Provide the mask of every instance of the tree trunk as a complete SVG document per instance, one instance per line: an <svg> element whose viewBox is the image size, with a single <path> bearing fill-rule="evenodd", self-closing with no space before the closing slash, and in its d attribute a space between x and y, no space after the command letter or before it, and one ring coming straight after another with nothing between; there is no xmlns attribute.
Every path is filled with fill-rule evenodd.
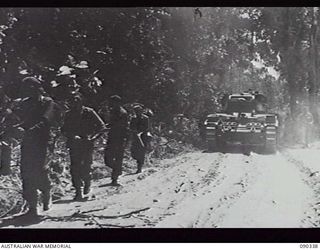
<svg viewBox="0 0 320 250"><path fill-rule="evenodd" d="M283 41L286 46L285 50L284 51L284 63L286 66L286 71L288 87L290 99L289 103L290 111L290 116L292 120L296 120L295 119L297 112L297 93L295 81L295 64L291 62L294 57L292 54L293 50L291 39L289 31L290 25L290 9L289 7L285 9L284 22L284 37L285 37L284 41Z"/></svg>
<svg viewBox="0 0 320 250"><path fill-rule="evenodd" d="M317 109L318 104L318 100L317 96L319 88L319 75L318 68L319 64L318 59L318 53L317 34L318 30L317 13L318 10L316 8L312 8L312 22L310 38L310 57L311 63L310 72L309 76L310 76L309 100L310 106L310 111L313 115L314 123L318 128L319 124L319 115Z"/></svg>
<svg viewBox="0 0 320 250"><path fill-rule="evenodd" d="M292 76L289 75L287 80L288 82L289 89L290 101L289 103L290 107L290 116L292 120L295 120L295 117L297 117L298 110L297 107L297 93L294 80Z"/></svg>

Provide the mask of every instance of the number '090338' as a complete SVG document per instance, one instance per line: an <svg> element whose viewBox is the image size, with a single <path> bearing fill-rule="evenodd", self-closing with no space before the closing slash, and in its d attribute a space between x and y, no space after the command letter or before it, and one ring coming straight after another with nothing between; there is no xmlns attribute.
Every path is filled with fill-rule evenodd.
<svg viewBox="0 0 320 250"><path fill-rule="evenodd" d="M310 249L313 248L311 249L318 248L318 244L300 244L300 248L309 249Z"/></svg>

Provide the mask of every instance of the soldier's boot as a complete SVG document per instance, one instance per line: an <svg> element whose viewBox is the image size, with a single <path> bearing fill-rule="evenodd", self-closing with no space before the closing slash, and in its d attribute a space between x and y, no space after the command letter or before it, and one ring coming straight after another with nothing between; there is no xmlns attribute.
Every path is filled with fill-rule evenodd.
<svg viewBox="0 0 320 250"><path fill-rule="evenodd" d="M142 171L143 163L139 162L137 164L137 169L136 174L143 172Z"/></svg>
<svg viewBox="0 0 320 250"><path fill-rule="evenodd" d="M91 185L90 181L85 181L84 186L83 194L86 195L88 195L90 193L91 189Z"/></svg>
<svg viewBox="0 0 320 250"><path fill-rule="evenodd" d="M25 218L27 220L32 219L38 217L37 205L38 201L37 193L37 189L33 188L35 187L28 184L30 183L23 182L23 197L26 201L28 209L27 212L22 215L23 219ZM27 184L29 185L26 185Z"/></svg>
<svg viewBox="0 0 320 250"><path fill-rule="evenodd" d="M111 183L108 184L108 186L120 186L120 184L118 182L118 178L120 174L118 170L117 172L117 169L113 168L112 170L111 177Z"/></svg>
<svg viewBox="0 0 320 250"><path fill-rule="evenodd" d="M37 203L33 201L32 202L28 202L28 207L29 207L27 212L22 215L21 214L21 218L24 220L28 220L26 221L37 219L39 217L37 209Z"/></svg>
<svg viewBox="0 0 320 250"><path fill-rule="evenodd" d="M20 222L30 224L36 223L40 221L41 217L41 216L38 215L37 210L37 209L33 207L29 207L29 210L25 213L16 217Z"/></svg>
<svg viewBox="0 0 320 250"><path fill-rule="evenodd" d="M112 186L120 186L120 184L118 182L118 177L113 177L112 180L113 181L109 184Z"/></svg>
<svg viewBox="0 0 320 250"><path fill-rule="evenodd" d="M30 217L37 217L38 215L37 208L33 206L31 207L29 207L29 209L27 213L25 215L29 216Z"/></svg>
<svg viewBox="0 0 320 250"><path fill-rule="evenodd" d="M82 188L77 188L76 190L76 194L73 200L75 201L79 201L83 200L83 195L81 189Z"/></svg>
<svg viewBox="0 0 320 250"><path fill-rule="evenodd" d="M44 191L43 194L43 209L44 211L48 211L50 209L52 201L51 200L51 194L49 190L48 191Z"/></svg>

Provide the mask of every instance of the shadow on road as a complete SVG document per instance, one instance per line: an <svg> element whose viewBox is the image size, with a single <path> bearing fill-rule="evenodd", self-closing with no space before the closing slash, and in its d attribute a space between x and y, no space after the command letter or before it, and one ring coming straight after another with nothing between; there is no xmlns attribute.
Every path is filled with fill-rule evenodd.
<svg viewBox="0 0 320 250"><path fill-rule="evenodd" d="M72 199L68 200L61 200L53 201L53 204L67 204L76 202Z"/></svg>
<svg viewBox="0 0 320 250"><path fill-rule="evenodd" d="M272 155L276 153L267 152L261 147L257 147L241 145L229 145L222 148L220 148L213 150L205 150L201 152L204 153L214 153L233 154L242 154L248 156L250 156L251 152L262 155Z"/></svg>
<svg viewBox="0 0 320 250"><path fill-rule="evenodd" d="M137 175L137 173L135 172L131 173L128 173L122 176L128 176Z"/></svg>
<svg viewBox="0 0 320 250"><path fill-rule="evenodd" d="M30 217L23 215L16 215L11 217L2 219L0 223L0 228L2 227L15 226L13 227L27 226L40 223L45 217L44 216Z"/></svg>
<svg viewBox="0 0 320 250"><path fill-rule="evenodd" d="M110 183L106 183L108 184L104 184L97 186L100 187L121 187L122 185L118 183L116 184Z"/></svg>

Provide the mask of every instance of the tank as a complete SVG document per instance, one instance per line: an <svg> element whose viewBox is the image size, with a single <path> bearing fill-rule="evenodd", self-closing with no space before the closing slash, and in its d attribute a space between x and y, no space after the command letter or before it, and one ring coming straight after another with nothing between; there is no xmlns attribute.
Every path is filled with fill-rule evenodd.
<svg viewBox="0 0 320 250"><path fill-rule="evenodd" d="M214 113L207 115L202 124L202 133L210 151L220 151L229 144L244 145L262 148L264 152L275 153L277 149L278 133L279 122L278 121L278 115L274 113L269 113L267 107L267 99L264 95L257 92L242 92L244 93L225 95L222 99L221 103L223 107L221 112Z"/></svg>

